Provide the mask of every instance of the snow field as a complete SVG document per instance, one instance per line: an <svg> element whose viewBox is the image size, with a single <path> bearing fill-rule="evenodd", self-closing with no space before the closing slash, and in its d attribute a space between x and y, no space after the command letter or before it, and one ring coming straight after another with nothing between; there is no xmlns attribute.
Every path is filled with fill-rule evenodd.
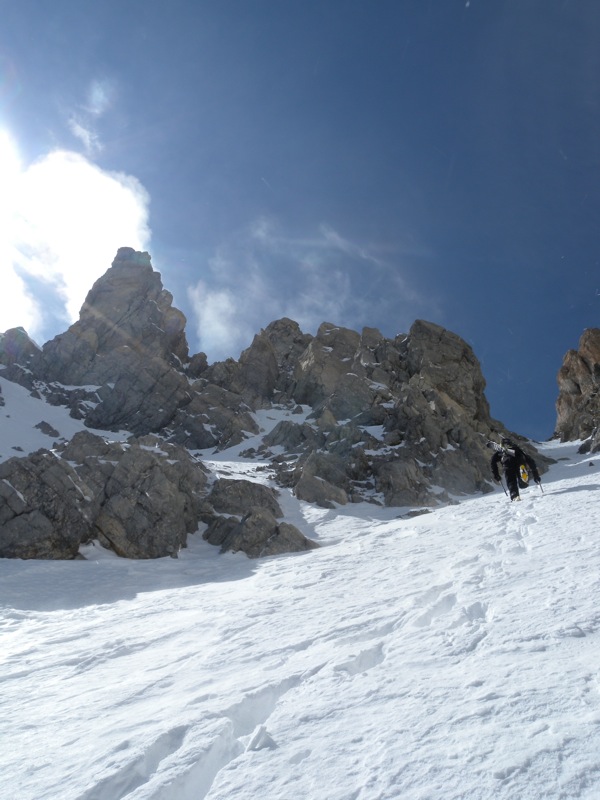
<svg viewBox="0 0 600 800"><path fill-rule="evenodd" d="M250 800L258 798L329 800L593 799L600 798L600 668L598 664L600 561L598 542L600 519L598 460L577 455L575 444L543 446L558 462L544 478L544 494L535 486L523 493L523 502L510 504L501 491L410 519L399 519L400 510L360 504L329 511L303 504L286 491L280 495L287 519L324 546L309 553L251 562L242 554L222 555L195 535L177 560L124 561L91 544L82 550L86 561L54 562L0 560L0 738L0 784L3 796L25 800ZM268 472L232 451L206 457L221 474L269 482Z"/></svg>

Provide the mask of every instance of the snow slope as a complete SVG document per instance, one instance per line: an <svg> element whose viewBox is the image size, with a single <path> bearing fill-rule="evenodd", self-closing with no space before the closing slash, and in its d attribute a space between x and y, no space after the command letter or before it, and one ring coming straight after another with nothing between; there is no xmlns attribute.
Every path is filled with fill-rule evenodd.
<svg viewBox="0 0 600 800"><path fill-rule="evenodd" d="M2 797L18 800L235 800L311 798L315 800L600 798L600 550L600 460L577 455L574 444L543 446L558 462L544 478L544 490L529 488L520 503L509 504L501 491L411 519L399 518L403 510L356 504L328 512L281 494L287 518L324 547L305 554L252 561L243 555L221 554L196 535L178 560L125 561L92 544L84 550L86 561L62 562L0 560L0 786ZM268 472L232 451L209 457L220 474L268 481ZM63 433L57 411L50 423Z"/></svg>
<svg viewBox="0 0 600 800"><path fill-rule="evenodd" d="M53 406L41 399L37 399L25 388L0 377L0 398L5 402L0 407L0 462L12 457L30 453L40 448L51 448L55 442L71 439L76 432L86 429L82 421L71 418L67 409L61 406ZM43 428L37 427L45 423L59 433L58 437L43 432ZM125 432L119 435L109 431L106 435L114 440L123 439L130 435ZM93 431L101 435L103 431ZM0 367L0 375L4 368Z"/></svg>

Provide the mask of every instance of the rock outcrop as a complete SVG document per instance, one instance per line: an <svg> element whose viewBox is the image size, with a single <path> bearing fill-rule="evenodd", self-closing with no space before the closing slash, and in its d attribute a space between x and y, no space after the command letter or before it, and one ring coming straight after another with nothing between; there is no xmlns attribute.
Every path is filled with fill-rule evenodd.
<svg viewBox="0 0 600 800"><path fill-rule="evenodd" d="M33 341L22 327L10 329L0 335L0 363L4 368L1 375L9 380L20 383L31 390L33 386L34 374L31 369L31 364L39 357L40 349Z"/></svg>
<svg viewBox="0 0 600 800"><path fill-rule="evenodd" d="M292 552L302 552L316 548L318 544L305 537L297 527L279 519L283 516L275 490L262 484L242 479L218 479L214 483L203 507L202 519L208 526L202 537L210 543L220 547L222 552L243 552L253 558L276 555Z"/></svg>
<svg viewBox="0 0 600 800"><path fill-rule="evenodd" d="M38 355L40 349L31 339L27 333L22 327L10 329L0 335L0 364L7 366L11 366L16 364L28 366L33 358Z"/></svg>
<svg viewBox="0 0 600 800"><path fill-rule="evenodd" d="M281 446L288 454L297 454L296 461L283 461L278 465L280 482L295 487L297 496L325 507L350 501L369 499L389 505L433 505L451 501L454 495L490 491L488 439L506 430L490 416L481 368L471 348L459 337L435 324L416 320L407 335L399 335L393 340L384 338L377 329L367 328L360 334L324 323L290 371L283 395L289 402L307 404L313 409L307 421L281 423L264 440L267 447Z"/></svg>
<svg viewBox="0 0 600 800"><path fill-rule="evenodd" d="M120 360L130 351L139 362L157 359L173 366L182 366L188 359L188 347L184 332L185 316L172 306L172 295L163 288L159 273L153 271L149 254L136 252L130 248L120 248L110 269L96 281L83 304L78 322L43 347L43 378L69 385L102 384L118 381L132 362L128 359L124 363Z"/></svg>
<svg viewBox="0 0 600 800"><path fill-rule="evenodd" d="M188 357L184 315L172 306L172 295L163 289L159 273L153 271L148 253L139 253L129 248L120 248L111 268L91 288L81 310L79 320L66 331L45 345L34 367L38 377L49 385L96 387L83 402L65 388L63 397L90 427L112 430L126 429L139 436L160 430L172 420L177 410L190 401L187 378L182 372Z"/></svg>
<svg viewBox="0 0 600 800"><path fill-rule="evenodd" d="M302 552L319 547L316 543L306 538L295 526L284 522L278 523L276 519L268 510L258 507L254 507L241 519L219 517L212 522L203 536L209 543L220 547L222 552L234 552L242 551L252 558L264 557L293 552Z"/></svg>
<svg viewBox="0 0 600 800"><path fill-rule="evenodd" d="M152 558L176 555L186 544L187 534L197 530L207 479L204 472L185 450L155 437L132 438L126 443L110 442L91 433L83 432L75 435L71 441L53 451L42 450L23 458L14 457L0 465L0 554L4 557L35 558L74 558L80 545L94 539L121 556L132 558Z"/></svg>
<svg viewBox="0 0 600 800"><path fill-rule="evenodd" d="M81 542L89 539L92 525L92 493L79 479L73 467L67 462L44 449L23 458L14 457L0 464L0 556L7 558L69 559L75 557Z"/></svg>
<svg viewBox="0 0 600 800"><path fill-rule="evenodd" d="M39 349L20 328L0 336L1 373L52 404L68 406L71 415L102 434L81 433L54 448L5 462L0 483L0 556L73 558L81 542L97 539L123 557L144 558L176 555L190 533L204 523L206 540L226 550L242 550L252 557L310 549L316 545L283 519L275 490L254 481L217 479L198 461L199 451L214 453L252 438L242 457L260 460L270 483L293 491L298 499L330 509L358 501L407 507L432 507L466 494L491 491L487 439L507 431L490 416L481 368L470 346L458 336L431 322L417 320L407 333L388 339L372 326L357 332L324 321L314 336L303 332L295 321L285 318L271 322L239 357L209 365L203 352L190 357L184 318L153 268L148 254L121 247L110 269L92 286L76 323ZM598 363L591 338L572 360L580 372L569 369L564 386L591 397ZM261 430L258 422L270 411L271 425ZM109 431L118 432L127 442L110 441Z"/></svg>
<svg viewBox="0 0 600 800"><path fill-rule="evenodd" d="M239 479L218 479L214 483L206 502L211 505L215 512L231 515L243 515L251 507L260 507L268 511L275 517L283 516L274 490L261 484Z"/></svg>
<svg viewBox="0 0 600 800"><path fill-rule="evenodd" d="M593 328L585 330L579 341L578 350L569 350L565 356L557 377L559 389L559 394L556 406L557 410L557 419L555 435L563 441L584 439L583 452L597 452L600 448L600 329Z"/></svg>

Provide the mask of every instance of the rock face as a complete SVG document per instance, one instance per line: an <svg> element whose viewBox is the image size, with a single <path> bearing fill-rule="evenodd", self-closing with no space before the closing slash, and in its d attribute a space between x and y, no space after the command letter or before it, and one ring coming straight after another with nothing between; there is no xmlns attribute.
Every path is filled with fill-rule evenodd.
<svg viewBox="0 0 600 800"><path fill-rule="evenodd" d="M303 535L295 526L285 522L278 522L274 515L267 509L254 506L240 519L229 517L215 517L203 536L208 542L221 547L221 552L244 552L250 557L254 558L277 555L292 552L302 552L316 548L318 545Z"/></svg>
<svg viewBox="0 0 600 800"><path fill-rule="evenodd" d="M0 335L0 364L7 366L11 366L17 364L27 366L31 361L39 352L39 348L30 338L27 333L22 327L10 329Z"/></svg>
<svg viewBox="0 0 600 800"><path fill-rule="evenodd" d="M77 553L80 543L89 539L91 527L91 494L79 480L72 465L47 451L41 450L25 458L14 457L0 465L0 556L12 558L73 558Z"/></svg>
<svg viewBox="0 0 600 800"><path fill-rule="evenodd" d="M21 327L10 329L0 335L0 365L4 365L3 376L10 380L21 383L31 389L33 385L33 374L30 368L31 364L39 355L40 349L30 338L25 330Z"/></svg>
<svg viewBox="0 0 600 800"><path fill-rule="evenodd" d="M81 310L79 320L66 331L45 345L35 367L39 376L48 383L56 383L68 386L97 386L88 409L78 407L91 427L113 430L127 429L138 435L160 430L170 422L178 409L190 401L188 382L182 371L188 356L184 315L172 306L172 295L163 289L159 274L153 271L148 253L138 253L130 248L120 248L111 268L92 287Z"/></svg>
<svg viewBox="0 0 600 800"><path fill-rule="evenodd" d="M592 328L585 330L580 339L578 350L569 350L565 356L557 377L559 388L559 394L556 406L557 410L556 436L563 441L582 439L588 440L583 451L600 451L600 433L598 429L600 424L600 329Z"/></svg>
<svg viewBox="0 0 600 800"><path fill-rule="evenodd" d="M126 248L120 248L110 269L93 285L82 307L79 320L66 331L43 347L46 379L74 385L95 384L101 385L107 381L115 381L122 377L123 365L120 359L129 349L139 361L158 359L172 365L180 365L188 359L188 348L184 332L185 316L172 307L172 295L163 288L159 274L153 270L149 255Z"/></svg>
<svg viewBox="0 0 600 800"><path fill-rule="evenodd" d="M156 437L132 438L126 443L108 442L92 433L82 432L54 452L42 450L23 458L12 458L0 465L0 553L4 557L35 558L74 558L81 543L96 539L119 555L132 558L152 558L176 554L186 543L187 534L197 530L202 498L207 480L203 471L187 452Z"/></svg>
<svg viewBox="0 0 600 800"><path fill-rule="evenodd" d="M488 438L505 430L501 424L491 419L480 366L470 347L458 336L432 323L416 320L408 334L389 340L373 327L357 333L323 323L281 385L283 399L312 407L312 413L306 422L284 422L264 438L266 446L279 446L297 459L280 463L279 477L282 484L294 486L298 497L325 507L368 498L391 506L430 505L451 501L453 495L489 491L489 451L484 447Z"/></svg>
<svg viewBox="0 0 600 800"><path fill-rule="evenodd" d="M284 515L277 500L277 493L271 488L248 480L218 479L214 484L203 508L203 519L208 525L203 537L210 543L219 546L222 552L230 551L235 552L242 551L252 558L277 555L288 552L302 552L319 547L316 543L306 538L295 526L285 522L277 522Z"/></svg>
<svg viewBox="0 0 600 800"><path fill-rule="evenodd" d="M296 322L283 317L257 334L237 362L233 359L209 365L204 354L189 355L183 314L175 308L147 254L121 247L111 267L91 288L76 324L39 349L20 328L0 336L1 373L52 404L68 406L72 416L103 435L83 432L49 450L6 461L0 481L0 556L73 558L82 542L97 539L123 557L142 558L176 555L190 533L205 525L204 538L225 550L242 550L252 557L310 549L316 545L284 519L273 484L292 490L298 499L330 509L358 501L410 507L454 502L454 496L491 490L487 439L508 431L490 416L481 369L473 351L460 337L430 322L417 320L406 334L387 339L375 327L356 332L324 321L314 336L302 332ZM219 451L254 437L242 456L259 461L270 482L216 478L189 451ZM595 384L597 359L592 339L572 359L579 371L564 378L574 398ZM126 433L127 442L110 441L109 431ZM270 428L260 429L258 421L271 418Z"/></svg>

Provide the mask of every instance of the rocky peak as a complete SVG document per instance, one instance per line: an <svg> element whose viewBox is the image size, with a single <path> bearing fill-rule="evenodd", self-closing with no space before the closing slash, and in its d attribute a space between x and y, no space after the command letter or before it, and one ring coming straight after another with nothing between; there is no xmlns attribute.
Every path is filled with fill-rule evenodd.
<svg viewBox="0 0 600 800"><path fill-rule="evenodd" d="M126 354L127 359L161 359L173 366L180 367L188 360L188 347L184 331L186 322L184 314L172 306L172 295L163 288L160 275L152 269L149 253L139 253L130 248L120 248L110 269L94 283L81 309L79 320L66 331L45 345L43 349L44 374L46 379L72 385L93 384L99 385L115 379L121 372L121 360L116 353Z"/></svg>
<svg viewBox="0 0 600 800"><path fill-rule="evenodd" d="M33 385L33 374L30 368L32 363L39 357L41 350L33 341L23 327L17 327L0 334L0 365L4 365L3 376L8 379L22 384L31 389Z"/></svg>
<svg viewBox="0 0 600 800"><path fill-rule="evenodd" d="M79 320L44 346L31 362L31 371L37 380L36 387L51 403L69 405L74 416L84 418L90 427L112 430L126 429L137 435L159 431L171 421L179 408L189 402L188 381L185 371L189 361L183 313L172 306L172 295L163 288L160 274L152 269L150 255L126 247L119 249L111 267L94 283L81 309Z"/></svg>
<svg viewBox="0 0 600 800"><path fill-rule="evenodd" d="M33 341L23 327L17 327L0 334L0 364L11 366L15 364L28 365L35 356L40 352L40 348Z"/></svg>
<svg viewBox="0 0 600 800"><path fill-rule="evenodd" d="M555 435L563 441L592 438L589 449L600 450L600 436L598 432L600 421L600 328L591 328L584 331L579 342L578 350L569 350L566 354L557 376L559 394L556 405L557 419Z"/></svg>
<svg viewBox="0 0 600 800"><path fill-rule="evenodd" d="M448 400L457 404L475 419L486 423L490 423L489 406L484 394L485 383L479 362L469 345L459 336L433 323L417 319L411 327L407 343L407 366L410 377L417 376L418 380L429 385L444 395Z"/></svg>
<svg viewBox="0 0 600 800"><path fill-rule="evenodd" d="M290 374L293 370L301 354L305 351L313 337L302 332L297 322L286 317L272 322L261 332L261 336L271 344L276 360L278 369L281 373Z"/></svg>
<svg viewBox="0 0 600 800"><path fill-rule="evenodd" d="M340 420L353 416L369 407L371 394L364 380L366 373L365 367L361 362L359 349L360 335L355 331L328 323L323 323L298 360L293 375L294 384L293 397L296 402L329 411L335 419Z"/></svg>

